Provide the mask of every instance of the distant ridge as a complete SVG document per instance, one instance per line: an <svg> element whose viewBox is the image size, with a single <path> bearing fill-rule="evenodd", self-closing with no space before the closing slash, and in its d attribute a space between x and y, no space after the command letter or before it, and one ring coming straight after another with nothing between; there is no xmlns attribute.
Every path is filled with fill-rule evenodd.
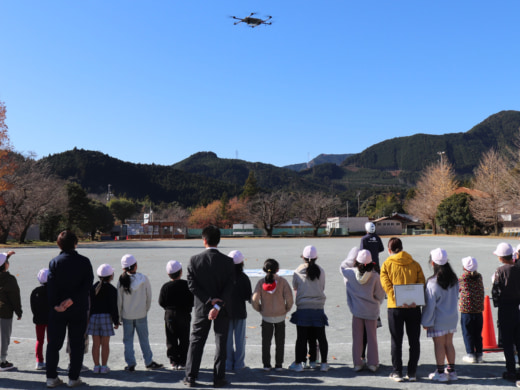
<svg viewBox="0 0 520 390"><path fill-rule="evenodd" d="M339 165L347 158L355 154L320 154L308 163L304 163L288 165L283 167L284 168L299 172L305 169L310 168L316 165L327 163L331 163Z"/></svg>

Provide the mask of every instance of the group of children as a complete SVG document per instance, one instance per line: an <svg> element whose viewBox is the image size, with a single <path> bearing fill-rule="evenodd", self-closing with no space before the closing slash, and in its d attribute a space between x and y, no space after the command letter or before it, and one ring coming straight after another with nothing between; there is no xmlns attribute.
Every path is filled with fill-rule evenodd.
<svg viewBox="0 0 520 390"><path fill-rule="evenodd" d="M379 366L376 328L380 325L380 304L388 297L389 323L392 342L392 379L402 381L402 327L406 324L410 347L407 380L415 381L418 356L412 356L418 340L412 340L408 327L423 327L433 340L437 369L428 376L433 381L445 382L457 380L453 334L456 330L459 313L466 353L462 360L469 363L481 363L483 354L482 335L484 300L483 282L475 257L462 258L463 274L458 278L451 267L445 250L438 248L430 252L429 262L434 274L425 281L420 265L402 250L402 244L398 238L391 238L388 247L390 256L380 269L370 250L353 248L339 267L345 282L348 307L352 314L352 354L354 371L366 369L376 373ZM260 279L253 290L249 278L244 272L244 255L239 251L232 251L228 256L234 259L236 273L228 338L226 370L238 370L245 367L245 333L248 301L261 314L262 362L264 371L271 371L271 341L275 339L274 370L283 370L285 337L285 319L295 302L296 308L289 321L297 326L295 357L289 369L300 373L305 367L328 371L328 345L325 329L329 322L324 311L325 270L317 264L317 249L313 246L306 246L302 254L303 263L294 271L291 287L288 281L278 275L279 263L274 259L267 259L264 264L265 277ZM137 332L146 368L155 369L163 367L154 361L148 339L147 314L151 304L151 286L147 276L137 272L137 259L128 253L121 260L122 273L115 288L112 284L114 269L106 263L96 269L99 280L92 287L89 325L87 333L92 336L93 373L108 374L109 340L121 323L123 327L124 358L127 364L125 370L134 372L136 363L133 345L134 332ZM514 264L518 256L508 243L500 243L494 253L502 263L493 276L492 302L498 307L498 321L506 362L505 380L516 381L515 352L520 350L520 266ZM172 369L184 370L188 350L193 296L182 276L182 264L172 259L165 267L170 280L160 289L159 304L165 311L166 352ZM14 312L19 320L22 315L19 289L15 277L8 273L10 252L0 255L0 372L15 367L6 359ZM49 269L41 269L37 276L40 286L33 290L30 301L36 330L36 370L45 370L43 349L48 313L46 286ZM393 285L424 282L425 297L422 312L414 303L397 306ZM380 252L378 240L372 240L377 247L376 254ZM318 368L318 350L322 358ZM414 318L419 312L419 324Z"/></svg>

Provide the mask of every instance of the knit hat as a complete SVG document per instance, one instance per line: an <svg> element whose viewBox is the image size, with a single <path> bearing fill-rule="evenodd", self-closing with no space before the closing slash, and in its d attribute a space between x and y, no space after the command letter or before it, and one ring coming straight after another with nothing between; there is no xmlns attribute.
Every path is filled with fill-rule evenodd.
<svg viewBox="0 0 520 390"><path fill-rule="evenodd" d="M129 268L130 267L137 263L137 261L134 256L130 254L127 254L123 256L121 260L121 265L123 269Z"/></svg>
<svg viewBox="0 0 520 390"><path fill-rule="evenodd" d="M227 255L232 258L233 258L234 264L239 264L243 262L244 261L244 257L242 253L238 250L233 250Z"/></svg>
<svg viewBox="0 0 520 390"><path fill-rule="evenodd" d="M310 245L304 248L302 255L303 258L310 259L315 259L318 257L317 254L317 250L314 246Z"/></svg>
<svg viewBox="0 0 520 390"><path fill-rule="evenodd" d="M114 269L108 264L101 264L97 269L97 275L100 277L107 277L114 274Z"/></svg>
<svg viewBox="0 0 520 390"><path fill-rule="evenodd" d="M469 256L462 259L463 268L470 272L476 271L478 267L478 264L476 259L472 257Z"/></svg>
<svg viewBox="0 0 520 390"><path fill-rule="evenodd" d="M6 253L0 253L0 266L1 266L6 262L7 258L7 257Z"/></svg>
<svg viewBox="0 0 520 390"><path fill-rule="evenodd" d="M166 266L166 271L168 275L174 274L182 269L182 264L179 262L175 260L169 260Z"/></svg>
<svg viewBox="0 0 520 390"><path fill-rule="evenodd" d="M43 284L47 283L49 271L50 270L46 268L42 268L38 273L37 278L40 284Z"/></svg>
<svg viewBox="0 0 520 390"><path fill-rule="evenodd" d="M367 249L363 249L361 250L360 250L356 258L356 261L361 264L367 264L372 263L372 257L370 251L366 250Z"/></svg>
<svg viewBox="0 0 520 390"><path fill-rule="evenodd" d="M440 248L436 248L430 252L430 255L433 262L439 265L444 265L448 262L448 258L447 253L444 249Z"/></svg>
<svg viewBox="0 0 520 390"><path fill-rule="evenodd" d="M513 249L511 245L507 243L503 242L501 243L499 243L496 249L493 253L495 255L499 257L503 257L508 256L513 254Z"/></svg>

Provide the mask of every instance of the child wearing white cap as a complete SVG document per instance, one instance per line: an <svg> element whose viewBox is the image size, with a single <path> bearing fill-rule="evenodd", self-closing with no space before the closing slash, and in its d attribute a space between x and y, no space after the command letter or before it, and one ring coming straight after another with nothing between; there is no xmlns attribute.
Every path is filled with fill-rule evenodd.
<svg viewBox="0 0 520 390"><path fill-rule="evenodd" d="M244 255L238 250L233 250L227 255L233 259L235 268L235 284L233 290L231 303L233 308L230 318L228 331L227 346L226 371L245 369L246 324L247 312L246 306L246 302L251 302L252 288L249 277L243 272L244 264Z"/></svg>
<svg viewBox="0 0 520 390"><path fill-rule="evenodd" d="M379 364L377 338L377 322L380 312L380 306L385 297L385 293L381 285L380 277L376 270L377 264L372 261L372 257L370 251L363 249L359 251L354 247L350 252L348 257L340 264L340 271L343 275L346 286L347 302L352 315L352 337L353 341L352 350L352 354L355 371L360 371L364 368L364 364L362 360L363 344L363 338L359 337L366 329L367 339L367 343L368 369L372 372L377 371ZM354 264L352 264L351 257L354 257Z"/></svg>
<svg viewBox="0 0 520 390"><path fill-rule="evenodd" d="M461 327L466 351L467 355L462 358L463 361L469 363L481 363L483 360L483 343L482 338L484 299L484 288L482 275L477 270L478 264L475 258L469 256L462 259L463 272L459 279L459 310L461 313Z"/></svg>
<svg viewBox="0 0 520 390"><path fill-rule="evenodd" d="M430 252L429 262L433 269L433 275L426 281L425 298L425 305L422 314L421 324L427 331L427 337L433 338L437 370L429 375L429 380L442 382L453 381L459 380L455 370L455 349L453 343L453 335L456 331L458 319L458 312L457 308L458 300L458 279L448 262L448 256L445 250L440 248L436 248ZM447 368L443 366L447 360Z"/></svg>
<svg viewBox="0 0 520 390"><path fill-rule="evenodd" d="M519 308L520 298L520 267L515 266L513 258L513 247L509 244L504 242L499 244L493 253L497 256L502 265L496 269L493 279L492 295L494 306L498 308L498 320L506 364L506 370L503 374L503 379L514 382L516 381L517 377L516 371L515 354L514 350L520 351L520 312Z"/></svg>
<svg viewBox="0 0 520 390"><path fill-rule="evenodd" d="M13 313L17 315L17 320L20 320L22 316L22 311L20 291L16 278L8 272L10 264L8 259L16 252L10 251L6 253L0 253L0 341L0 371L6 371L14 368L13 364L7 361L7 353L12 330Z"/></svg>
<svg viewBox="0 0 520 390"><path fill-rule="evenodd" d="M37 278L40 285L31 292L30 301L31 310L33 315L33 323L35 324L36 338L35 355L36 353L36 361L35 370L45 370L46 366L44 361L43 348L45 339L45 335L48 325L48 321L49 313L51 309L48 301L47 286L47 280L49 272L48 268L43 268L38 273Z"/></svg>
<svg viewBox="0 0 520 390"><path fill-rule="evenodd" d="M119 314L123 325L123 333L124 355L127 365L124 369L129 372L135 371L136 362L134 350L134 333L137 332L142 353L146 368L150 370L158 369L164 366L153 361L153 353L150 346L148 329L147 314L151 306L152 294L150 280L145 276L137 271L137 260L132 254L125 254L121 260L121 266L123 271L119 278L117 289L118 293L117 297Z"/></svg>
<svg viewBox="0 0 520 390"><path fill-rule="evenodd" d="M110 283L113 279L114 275L114 269L108 264L103 264L97 268L97 275L100 280L93 285L91 289L90 296L91 305L90 312L90 318L87 330L87 334L92 335L92 356L95 365L93 371L96 374L106 374L110 372L108 365L109 349L109 345L110 337L115 335L114 329L118 329L119 325L119 316L117 302L117 289Z"/></svg>
<svg viewBox="0 0 520 390"><path fill-rule="evenodd" d="M297 326L297 336L295 348L295 360L288 368L294 371L299 372L303 371L307 355L307 345L309 338L315 336L319 344L321 359L320 371L329 371L328 356L328 342L326 337L325 326L328 326L328 319L324 311L324 306L326 299L324 291L325 287L325 273L322 267L316 264L317 257L317 251L314 246L310 245L304 248L302 255L303 263L294 271L292 285L296 295L295 301L297 309L291 316L290 322Z"/></svg>
<svg viewBox="0 0 520 390"><path fill-rule="evenodd" d="M194 298L193 293L189 290L187 281L181 279L182 275L182 265L179 261L173 260L169 260L166 266L166 272L171 279L161 287L158 304L165 309L164 319L165 323L166 343L166 353L173 370L184 370L189 346L189 342L191 318L191 313L194 303Z"/></svg>

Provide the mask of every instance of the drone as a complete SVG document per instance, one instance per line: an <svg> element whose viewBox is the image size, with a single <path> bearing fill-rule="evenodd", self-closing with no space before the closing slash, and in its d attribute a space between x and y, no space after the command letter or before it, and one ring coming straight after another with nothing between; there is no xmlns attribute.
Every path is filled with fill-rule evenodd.
<svg viewBox="0 0 520 390"><path fill-rule="evenodd" d="M269 16L264 20L257 18L251 17L256 14L253 12L248 16L244 18L240 18L233 16L231 17L234 19L239 20L233 24L236 25L243 22L250 26L252 28L256 27L263 24L267 25L271 25L273 23L269 22L268 22L272 17L273 16Z"/></svg>

